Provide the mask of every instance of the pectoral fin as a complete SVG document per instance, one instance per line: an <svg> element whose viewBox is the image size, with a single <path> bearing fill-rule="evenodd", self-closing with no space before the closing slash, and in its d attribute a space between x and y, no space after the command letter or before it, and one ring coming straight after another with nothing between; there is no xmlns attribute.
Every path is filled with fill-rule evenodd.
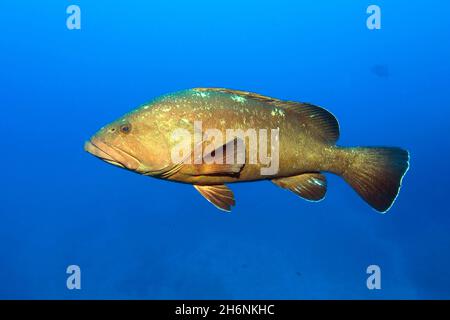
<svg viewBox="0 0 450 320"><path fill-rule="evenodd" d="M225 175L230 176L238 176L245 165L245 148L241 139L236 138L220 146L207 154L203 154L203 149L198 153L203 155L198 164L196 164L195 158L193 164L182 167L180 171L181 173L194 176L211 175L221 176Z"/></svg>
<svg viewBox="0 0 450 320"><path fill-rule="evenodd" d="M307 173L301 175L277 179L273 179L272 182L281 187L289 190L295 193L301 197L307 200L312 201L319 201L323 199L325 195L327 188L327 184L326 177L319 173Z"/></svg>
<svg viewBox="0 0 450 320"><path fill-rule="evenodd" d="M185 175L198 176L203 176L214 175L221 176L225 175L232 176L239 176L246 162L246 156L245 145L241 139L236 138L213 150L208 154L204 154L205 141L200 142L195 148L193 152L186 156L183 160L178 163L173 164L156 171L150 171L145 174L147 175L156 176L165 179L167 179L179 172Z"/></svg>
<svg viewBox="0 0 450 320"><path fill-rule="evenodd" d="M213 185L209 186L197 185L193 185L200 193L204 197L211 203L219 209L224 211L231 212L231 207L235 205L235 201L233 192L225 185Z"/></svg>

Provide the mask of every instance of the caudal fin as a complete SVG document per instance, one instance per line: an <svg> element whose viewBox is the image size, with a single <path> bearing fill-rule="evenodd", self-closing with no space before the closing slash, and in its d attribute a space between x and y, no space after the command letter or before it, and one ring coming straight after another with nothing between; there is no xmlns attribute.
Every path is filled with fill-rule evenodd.
<svg viewBox="0 0 450 320"><path fill-rule="evenodd" d="M399 193L403 178L409 167L409 155L408 151L398 148L382 147L360 147L356 148L350 148L346 150L348 152L349 166L341 175L369 205L379 212L387 212L391 207Z"/></svg>

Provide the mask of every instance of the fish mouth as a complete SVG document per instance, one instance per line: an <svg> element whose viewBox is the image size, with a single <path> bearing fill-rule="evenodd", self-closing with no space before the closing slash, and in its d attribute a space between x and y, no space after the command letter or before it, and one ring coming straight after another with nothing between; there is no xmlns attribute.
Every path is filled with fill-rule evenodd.
<svg viewBox="0 0 450 320"><path fill-rule="evenodd" d="M128 153L115 147L111 146L97 138L93 138L88 141L86 141L84 146L84 150L98 158L110 164L126 169L132 170L136 170L139 166L139 161Z"/></svg>

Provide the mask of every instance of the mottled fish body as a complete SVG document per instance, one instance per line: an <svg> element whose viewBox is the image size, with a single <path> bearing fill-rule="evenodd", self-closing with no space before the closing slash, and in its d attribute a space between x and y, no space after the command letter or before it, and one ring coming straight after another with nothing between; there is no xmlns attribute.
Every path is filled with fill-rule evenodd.
<svg viewBox="0 0 450 320"><path fill-rule="evenodd" d="M85 150L110 163L142 174L173 181L191 184L209 201L222 210L229 211L235 203L233 194L225 183L261 180L270 180L280 187L285 188L308 200L318 201L324 198L327 187L326 179L322 172L330 172L343 177L376 211L385 212L390 208L398 194L403 177L409 166L409 153L399 148L383 147L363 147L347 148L335 146L339 136L339 126L335 117L325 109L311 104L280 100L248 92L219 88L197 88L163 96L129 113L103 128L86 143ZM174 162L174 153L179 159Z"/></svg>

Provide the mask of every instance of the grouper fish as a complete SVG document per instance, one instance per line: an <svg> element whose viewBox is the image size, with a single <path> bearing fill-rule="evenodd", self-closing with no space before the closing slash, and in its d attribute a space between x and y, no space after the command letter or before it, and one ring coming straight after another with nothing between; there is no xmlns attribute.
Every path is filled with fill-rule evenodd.
<svg viewBox="0 0 450 320"><path fill-rule="evenodd" d="M161 96L129 113L102 128L85 143L85 151L113 165L147 176L193 185L201 195L221 210L230 211L235 202L233 192L225 185L230 183L269 180L279 187L286 189L309 201L319 201L324 198L327 188L326 172L341 176L374 210L385 213L389 210L397 197L405 174L409 167L409 151L394 147L343 147L336 144L339 137L339 124L335 117L324 108L311 104L277 99L250 92L219 88L196 88Z"/></svg>

